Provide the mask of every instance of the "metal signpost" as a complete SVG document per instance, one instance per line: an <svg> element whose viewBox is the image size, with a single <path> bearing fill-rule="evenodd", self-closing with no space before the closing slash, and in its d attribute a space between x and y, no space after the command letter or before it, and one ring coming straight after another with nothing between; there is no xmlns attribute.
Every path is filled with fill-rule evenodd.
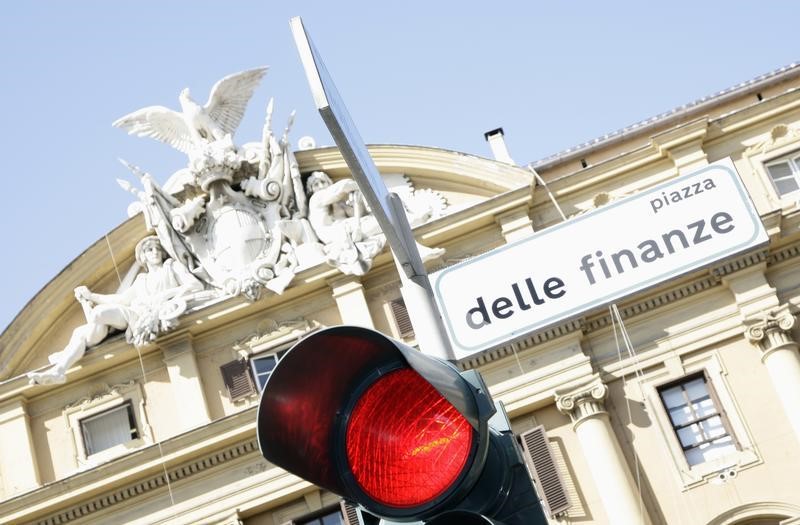
<svg viewBox="0 0 800 525"><path fill-rule="evenodd" d="M768 238L760 219L731 161L726 159L610 204L434 274L432 278L435 294L456 358L461 358L512 340L700 268L766 243Z"/></svg>
<svg viewBox="0 0 800 525"><path fill-rule="evenodd" d="M291 28L317 108L349 167L353 176L387 239L399 268L402 285L401 289L421 350L426 353L446 359L454 358L441 321L426 270L421 259L401 200L397 195L388 191L365 145L352 121L320 56L307 34L300 17L290 19Z"/></svg>

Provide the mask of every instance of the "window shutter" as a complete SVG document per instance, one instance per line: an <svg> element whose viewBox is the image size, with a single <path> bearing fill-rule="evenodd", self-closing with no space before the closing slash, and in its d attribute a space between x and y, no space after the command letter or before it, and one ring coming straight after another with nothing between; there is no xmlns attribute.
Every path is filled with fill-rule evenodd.
<svg viewBox="0 0 800 525"><path fill-rule="evenodd" d="M415 336L414 330L405 304L402 299L397 299L389 302L390 307L399 332L400 337L404 339L409 338L414 338Z"/></svg>
<svg viewBox="0 0 800 525"><path fill-rule="evenodd" d="M221 366L220 369L224 383L228 391L231 400L237 400L256 392L248 361L245 359L228 362Z"/></svg>
<svg viewBox="0 0 800 525"><path fill-rule="evenodd" d="M529 462L532 468L538 493L548 508L551 516L555 516L564 512L571 506L562 480L555 463L543 425L539 426L521 435L522 444Z"/></svg>
<svg viewBox="0 0 800 525"><path fill-rule="evenodd" d="M344 525L361 525L356 507L347 503L344 499L340 502L342 515L344 520Z"/></svg>

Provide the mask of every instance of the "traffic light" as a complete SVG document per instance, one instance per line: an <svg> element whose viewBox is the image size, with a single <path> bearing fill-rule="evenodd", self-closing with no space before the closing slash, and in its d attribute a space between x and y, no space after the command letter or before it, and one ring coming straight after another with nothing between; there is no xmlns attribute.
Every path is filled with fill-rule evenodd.
<svg viewBox="0 0 800 525"><path fill-rule="evenodd" d="M261 397L257 419L258 439L262 454L269 461L298 476L338 494L384 520L404 522L423 521L429 525L472 524L527 525L547 524L512 432L491 418L497 411L479 374L474 371L460 372L449 363L424 354L370 329L341 325L309 335L289 350L271 373Z"/></svg>

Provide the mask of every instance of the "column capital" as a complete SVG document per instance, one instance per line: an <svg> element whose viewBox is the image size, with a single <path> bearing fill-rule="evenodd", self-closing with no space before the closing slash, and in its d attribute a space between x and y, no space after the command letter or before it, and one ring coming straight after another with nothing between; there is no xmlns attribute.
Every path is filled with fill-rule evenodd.
<svg viewBox="0 0 800 525"><path fill-rule="evenodd" d="M348 324L362 326L368 328L374 328L374 324L370 313L363 286L360 276L352 275L341 275L326 281L332 291L332 295L337 305L339 311L342 324Z"/></svg>
<svg viewBox="0 0 800 525"><path fill-rule="evenodd" d="M586 419L606 413L604 402L608 394L608 388L599 377L595 377L590 381L575 388L563 390L557 390L555 394L555 400L557 409L570 417L575 427Z"/></svg>
<svg viewBox="0 0 800 525"><path fill-rule="evenodd" d="M796 324L796 317L790 312L788 303L778 307L769 309L745 319L745 336L749 342L759 347L762 351L762 362L774 351L784 348L798 348L798 343L792 339L791 331Z"/></svg>
<svg viewBox="0 0 800 525"><path fill-rule="evenodd" d="M534 233L527 204L523 207L519 207L500 213L495 216L495 222L501 227L501 232L507 243L509 243L528 236Z"/></svg>
<svg viewBox="0 0 800 525"><path fill-rule="evenodd" d="M168 361L174 359L187 352L194 352L193 341L193 337L191 333L185 331L169 335L158 340L157 345L162 349L162 353L165 361Z"/></svg>
<svg viewBox="0 0 800 525"><path fill-rule="evenodd" d="M342 275L327 280L326 282L331 289L334 298L363 290L363 285L360 276L352 275Z"/></svg>

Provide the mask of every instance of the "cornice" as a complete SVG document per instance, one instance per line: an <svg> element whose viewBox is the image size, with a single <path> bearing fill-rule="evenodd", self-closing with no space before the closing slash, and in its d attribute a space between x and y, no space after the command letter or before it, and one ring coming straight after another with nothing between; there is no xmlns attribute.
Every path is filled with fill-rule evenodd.
<svg viewBox="0 0 800 525"><path fill-rule="evenodd" d="M712 122L714 132L708 138L715 140L722 136L729 135L749 127L754 126L800 108L800 88L794 88L773 97L717 117Z"/></svg>
<svg viewBox="0 0 800 525"><path fill-rule="evenodd" d="M584 322L582 318L568 320L565 322L540 331L538 331L512 343L488 350L468 357L458 363L459 367L463 370L475 368L503 358L512 355L515 351L519 351L584 329Z"/></svg>
<svg viewBox="0 0 800 525"><path fill-rule="evenodd" d="M109 242L114 251L116 260L121 261L132 256L134 244L147 233L139 216L126 221L98 240L72 261L37 293L23 308L0 335L0 380L7 378L12 371L16 369L27 355L27 350L34 347L52 326L53 314L61 315L72 306L77 304L74 299L73 289L77 282L91 285L114 272L114 262L109 253ZM48 318L51 322L42 322Z"/></svg>
<svg viewBox="0 0 800 525"><path fill-rule="evenodd" d="M195 476L210 469L242 457L259 453L255 434L255 407L253 407L124 456L97 467L45 485L34 490L0 503L0 523L34 523L44 525L53 525L89 515L130 499L144 495L165 486L164 465L175 465L166 469L170 482Z"/></svg>
<svg viewBox="0 0 800 525"><path fill-rule="evenodd" d="M573 147L540 160L530 163L534 168L544 170L585 156L596 151L611 147L615 144L651 133L658 129L664 129L672 124L708 113L724 104L737 99L741 99L772 86L795 79L800 73L800 68L794 63L780 69L709 96L681 106L672 110L636 123L593 140ZM740 111L736 109L733 113Z"/></svg>
<svg viewBox="0 0 800 525"><path fill-rule="evenodd" d="M413 176L429 177L439 181L453 182L459 185L476 189L483 189L487 195L510 190L534 182L528 169L474 155L432 147L399 145L369 145L368 150L379 170L386 172L397 170ZM301 171L323 170L334 175L343 176L349 174L349 170L337 147L322 148L295 152Z"/></svg>
<svg viewBox="0 0 800 525"><path fill-rule="evenodd" d="M58 511L35 521L36 525L58 525L74 519L84 518L101 511L110 510L114 506L140 496L146 496L153 492L166 487L168 478L170 483L196 476L208 470L225 464L241 457L258 455L259 447L256 439L250 439L196 459L177 468L168 469L166 474L160 473L121 488L114 490L80 503L64 510Z"/></svg>
<svg viewBox="0 0 800 525"><path fill-rule="evenodd" d="M667 284L657 290L646 295L626 299L619 308L621 316L626 320L653 312L711 289L722 285L722 277L733 272L771 261L782 262L800 256L800 243L783 248L770 258L765 250L746 253L712 268L705 270L705 274L697 273L676 285L671 286ZM580 330L586 335L606 329L611 325L611 317L606 308L586 312L583 317L566 321L509 344L487 350L476 355L467 357L458 363L462 369L478 368L511 355L517 349L531 346Z"/></svg>
<svg viewBox="0 0 800 525"><path fill-rule="evenodd" d="M656 134L651 137L651 143L657 147L662 154L666 155L668 151L689 143L703 140L706 136L708 131L709 121L708 116L706 116L684 123Z"/></svg>
<svg viewBox="0 0 800 525"><path fill-rule="evenodd" d="M719 280L710 275L705 275L661 292L640 299L632 303L626 303L618 309L623 319L628 319L649 312L704 291L720 284ZM610 314L606 313L588 318L585 324L584 333L590 333L604 329L612 324Z"/></svg>

